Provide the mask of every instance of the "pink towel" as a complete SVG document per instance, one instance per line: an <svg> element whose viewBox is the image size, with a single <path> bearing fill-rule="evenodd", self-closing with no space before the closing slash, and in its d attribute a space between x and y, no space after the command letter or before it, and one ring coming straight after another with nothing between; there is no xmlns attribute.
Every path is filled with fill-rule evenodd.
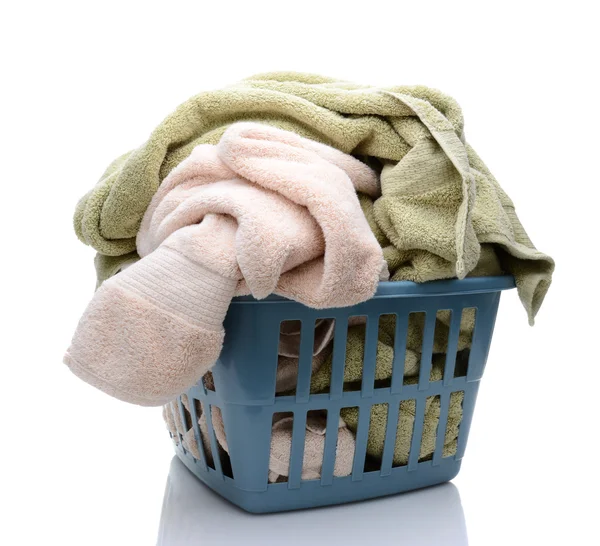
<svg viewBox="0 0 600 546"><path fill-rule="evenodd" d="M387 270L381 250L361 210L355 191L376 197L379 192L377 175L367 166L347 154L291 133L259 124L241 123L230 126L217 146L199 145L162 183L144 216L136 243L142 259L102 285L84 313L64 360L79 377L117 398L142 405L160 405L177 396L199 380L219 357L224 335L222 323L233 295L250 294L260 299L274 292L316 308L350 306L370 298Z"/></svg>
<svg viewBox="0 0 600 546"><path fill-rule="evenodd" d="M305 426L305 438L302 471L302 480L320 479L325 448L326 416L323 412L309 412ZM281 476L289 476L289 470L293 428L293 418L277 414L272 428L268 480L271 484L277 482ZM188 396L183 395L182 400L187 423L183 423L177 404L172 402L163 407L163 415L175 445L180 444L197 459L201 458L194 430L191 426L191 415ZM334 468L334 476L346 476L351 474L355 449L355 436L347 427L345 422L340 417L339 421ZM200 406L197 402L196 412L198 416L200 439L207 462L213 465L214 458L209 440L209 434L206 415ZM218 406L212 406L212 422L218 449L229 453L222 414Z"/></svg>

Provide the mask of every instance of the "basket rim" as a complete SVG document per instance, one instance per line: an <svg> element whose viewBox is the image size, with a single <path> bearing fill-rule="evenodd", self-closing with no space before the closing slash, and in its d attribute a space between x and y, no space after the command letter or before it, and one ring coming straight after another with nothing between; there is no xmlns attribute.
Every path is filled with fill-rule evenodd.
<svg viewBox="0 0 600 546"><path fill-rule="evenodd" d="M462 294L471 294L497 292L511 289L516 287L513 275L502 275L504 276L472 277L461 279L438 280L419 283L408 281L385 281L379 282L377 290L372 299L377 299L395 297L415 297L438 296L448 296ZM287 302L292 301L279 295L273 294L259 301L251 296L240 296L233 298L232 304L247 303L259 304L265 302Z"/></svg>

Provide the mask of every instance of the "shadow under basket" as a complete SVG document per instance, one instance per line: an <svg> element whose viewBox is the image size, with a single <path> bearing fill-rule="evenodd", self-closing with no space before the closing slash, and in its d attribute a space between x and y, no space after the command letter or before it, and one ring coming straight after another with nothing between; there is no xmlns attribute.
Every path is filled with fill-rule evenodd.
<svg viewBox="0 0 600 546"><path fill-rule="evenodd" d="M430 282L421 284L409 282L381 282L374 298L353 307L317 310L274 295L258 302L250 297L234 298L225 321L226 337L221 355L213 370L214 390L207 389L203 380L187 392L198 458L178 442L176 453L189 470L217 493L249 512L266 513L344 503L408 491L449 481L458 474L466 446L480 379L483 373L493 332L501 291L514 287L514 278L506 276ZM284 321L299 321L301 325L297 384L294 393L275 393L280 327ZM315 394L310 392L315 324L322 319L335 319L330 392ZM269 464L273 416L281 413L294 416L289 473L284 483L269 483ZM308 413L318 409L327 413L322 467L319 479L302 480L306 420ZM358 316L366 318L362 381L354 390L346 390L343 383L349 318ZM356 443L351 476L334 477L339 418L342 408L358 408L359 415L356 432ZM382 385L374 380L379 323L381 315L395 315L394 358L391 380ZM404 360L409 315L420 312L422 319L421 361L417 377L408 385L404 378ZM399 409L403 401L414 401L415 413L407 462L398 466L393 464ZM385 443L381 458L374 469L367 454L371 409L376 404L387 404ZM445 312L447 318L447 341L442 379L430 382L437 312ZM455 447L451 456L444 452L446 426L452 393L462 393L462 413ZM420 457L427 399L439 397L439 406L433 451L429 457ZM474 308L475 323L466 360L457 357L463 312ZM221 456L210 417L215 406L221 410L229 452L226 461ZM207 457L201 440L196 407L202 407L207 415L208 440L212 453ZM175 405L186 423L185 409L180 398Z"/></svg>

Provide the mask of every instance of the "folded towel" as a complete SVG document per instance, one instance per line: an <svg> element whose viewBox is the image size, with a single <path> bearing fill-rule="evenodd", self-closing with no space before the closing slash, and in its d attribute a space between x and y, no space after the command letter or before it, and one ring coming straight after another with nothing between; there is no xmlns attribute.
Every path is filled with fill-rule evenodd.
<svg viewBox="0 0 600 546"><path fill-rule="evenodd" d="M124 256L128 261L136 248L135 239L145 211L163 179L201 143L217 144L230 123L242 120L257 121L282 128L330 145L344 152L364 157L381 170L383 193L371 211L372 227L384 244L393 279L428 280L433 278L464 277L479 261L482 243L494 244L505 271L514 275L521 299L532 323L548 289L554 265L550 257L536 251L516 216L514 206L475 152L464 141L462 111L454 100L438 91L419 86L381 89L344 82L313 75L282 72L258 75L221 90L200 93L183 104L162 122L140 148L120 157L111 164L98 183L78 204L74 220L78 237L101 253L96 263L99 283L118 270L118 260L103 256Z"/></svg>
<svg viewBox="0 0 600 546"><path fill-rule="evenodd" d="M379 193L377 177L369 167L349 155L291 133L264 125L244 123L230 126L217 146L201 145L166 178L147 209L138 237L137 249L144 258L101 285L82 317L64 361L84 380L117 398L141 405L160 405L180 394L200 379L218 358L224 335L222 323L233 295L250 293L260 299L274 292L316 308L349 306L371 298L386 267L381 250L360 208L356 190L374 197Z"/></svg>

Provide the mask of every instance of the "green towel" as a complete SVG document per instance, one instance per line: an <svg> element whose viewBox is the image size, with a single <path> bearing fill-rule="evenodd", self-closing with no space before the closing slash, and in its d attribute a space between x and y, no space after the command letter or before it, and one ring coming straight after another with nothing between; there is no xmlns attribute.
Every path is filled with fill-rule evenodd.
<svg viewBox="0 0 600 546"><path fill-rule="evenodd" d="M125 266L136 262L139 258L138 253L134 251L120 256L114 256L97 253L94 261L97 274L97 288L106 280L120 272Z"/></svg>
<svg viewBox="0 0 600 546"><path fill-rule="evenodd" d="M348 327L344 376L344 390L360 390L361 386L366 327L363 323ZM380 318L375 373L376 387L389 386L392 375L394 349L395 316L385 315ZM412 313L409 318L406 334L406 349L404 363L404 384L414 384L418 382L425 317L423 313ZM407 464L412 436L416 405L414 399L401 402L399 411L397 431L393 461L395 465ZM442 380L451 319L450 311L438 311L435 324L432 364L430 381ZM440 411L440 399L436 397L427 397L422 440L419 460L426 460L434 454ZM370 423L366 453L375 459L381 459L386 431L387 409L386 404L374 404L371 408ZM459 428L462 417L463 392L455 392L451 396L443 450L443 457L453 455L456 451ZM463 372L467 358L475 323L475 310L467 309L463 312L458 339L456 369ZM325 362L311 377L311 393L328 392L332 369L332 355ZM340 414L350 430L356 433L358 424L358 408L342 408Z"/></svg>
<svg viewBox="0 0 600 546"><path fill-rule="evenodd" d="M80 238L103 254L120 255L135 250L135 237L143 215L160 183L172 169L188 156L196 145L204 143L216 144L228 126L237 121L255 121L274 125L333 146L345 152L399 161L412 147L398 132L399 128L415 118L411 108L393 97L370 87L356 85L318 76L283 72L256 76L221 90L200 93L182 104L157 127L142 146L116 159L107 169L93 190L80 199L75 214L75 228ZM419 99L425 105L432 104L447 116L457 133L462 132L462 115L459 107L453 100L437 91L418 86L393 88L407 101Z"/></svg>
<svg viewBox="0 0 600 546"><path fill-rule="evenodd" d="M430 164L440 165L442 161L433 154L431 139L425 139L419 144L420 152L416 154L414 147L415 158L407 157L397 164L385 163L381 172L382 196L373 202L368 196L360 196L361 206L382 248L391 274L390 280L408 280L418 282L459 277L455 262L455 242L452 237L455 221L454 208L447 203L461 203L462 197L460 185L452 182L452 176L440 175L431 172ZM468 269L469 274L475 276L509 273L514 276L520 297L532 325L550 285L554 264L552 258L536 250L517 217L514 205L473 149L466 145L469 168L475 184L475 197L470 218L478 243L467 255L477 257L476 266Z"/></svg>
<svg viewBox="0 0 600 546"><path fill-rule="evenodd" d="M258 75L221 90L201 93L185 102L159 125L141 147L120 157L111 164L98 183L78 204L74 219L76 232L82 241L95 247L102 256L123 256L135 251L135 238L143 215L161 180L200 143L217 143L229 124L239 121L257 121L287 129L361 157L381 169L382 196L372 204L371 219L373 228L384 245L393 279L429 280L434 278L463 277L480 263L482 243L493 244L503 269L515 276L520 295L531 323L548 289L554 264L551 258L535 250L517 218L512 203L471 148L464 143L462 112L454 100L438 91L420 86L382 89L348 83L313 75L283 72ZM99 283L114 272L118 261L101 258L97 260Z"/></svg>
<svg viewBox="0 0 600 546"><path fill-rule="evenodd" d="M405 466L408 462L415 418L416 404L414 398L400 402L393 458L393 466ZM441 406L439 397L427 397L426 402L423 429L418 461L422 461L431 459L435 450ZM384 448L388 410L386 404L375 404L371 406L370 423L367 445L367 454L375 460L381 460ZM464 396L464 392L453 392L450 396L448 416L442 452L443 458L455 455L457 447L459 428L462 417L462 403ZM357 407L342 408L340 414L349 430L357 434L359 412ZM434 359L430 381L437 381L442 380L443 360ZM417 384L417 378L409 378L405 384Z"/></svg>

